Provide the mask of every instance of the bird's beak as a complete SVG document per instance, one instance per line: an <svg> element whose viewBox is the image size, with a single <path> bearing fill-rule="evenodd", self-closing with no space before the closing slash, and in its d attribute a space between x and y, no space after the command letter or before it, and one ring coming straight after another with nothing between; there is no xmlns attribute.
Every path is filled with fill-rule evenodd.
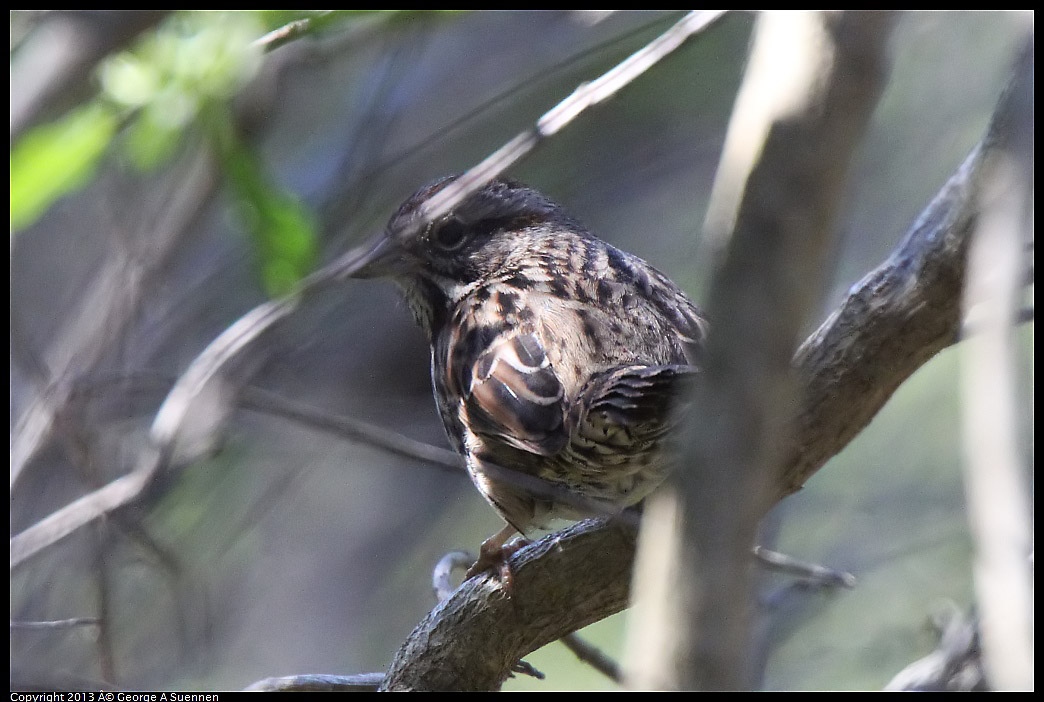
<svg viewBox="0 0 1044 702"><path fill-rule="evenodd" d="M395 274L404 272L406 262L402 250L394 238L383 232L368 243L347 253L341 266L341 273L342 277L361 278L371 278Z"/></svg>

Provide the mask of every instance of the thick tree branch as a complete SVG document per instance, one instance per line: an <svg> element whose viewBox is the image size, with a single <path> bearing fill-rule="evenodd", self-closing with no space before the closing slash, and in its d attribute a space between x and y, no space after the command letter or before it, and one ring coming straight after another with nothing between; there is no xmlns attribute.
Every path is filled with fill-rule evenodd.
<svg viewBox="0 0 1044 702"><path fill-rule="evenodd" d="M587 520L543 539L519 552L512 561L513 584L510 597L492 574L468 579L450 598L440 603L418 626L403 645L386 675L383 690L496 690L521 656L626 607L634 547L633 530L621 524L608 524L603 520Z"/></svg>
<svg viewBox="0 0 1044 702"><path fill-rule="evenodd" d="M1029 498L1030 480L1020 449L1019 423L1017 419L1019 377L1014 332L1025 274L1023 251L1032 234L1033 126L1032 44L1022 55L1024 84L1012 94L1019 102L1011 137L999 146L979 194L978 223L970 246L964 300L965 317L974 319L981 332L968 341L962 364L965 490L969 522L975 548L974 577L981 636L982 662L990 688L998 690L1033 690L1033 647L1032 521Z"/></svg>
<svg viewBox="0 0 1044 702"><path fill-rule="evenodd" d="M859 433L905 379L958 336L966 251L984 162L994 157L996 146L1011 122L1012 94L1003 95L986 137L949 180L886 262L854 286L843 303L801 347L793 360L802 380L798 435L779 477L777 500L794 491ZM397 690L498 689L515 661L561 636L624 609L628 602L634 541L621 527L606 527L603 521L589 519L518 552L511 561L515 587L510 598L486 576L469 580L416 627L397 654L384 681L384 688Z"/></svg>
<svg viewBox="0 0 1044 702"><path fill-rule="evenodd" d="M666 486L650 498L643 524L634 597L638 626L632 628L630 671L637 689L742 689L752 686L748 671L754 585L750 556L761 518L773 502L780 459L799 406L800 388L790 362L829 281L837 218L850 164L885 84L890 62L887 45L893 17L890 13L830 12L765 13L758 16L748 67L734 109L709 208L707 236L722 244L704 305L712 327L701 363L701 378L693 397L694 412L685 427L683 459Z"/></svg>
<svg viewBox="0 0 1044 702"><path fill-rule="evenodd" d="M904 380L934 355L954 342L960 333L961 297L965 276L967 246L976 219L976 195L980 187L984 160L994 156L992 128L989 136L969 156L925 210L889 259L854 286L843 302L797 352L795 362L802 377L806 396L789 460L782 478L780 498L797 491L821 466L859 434Z"/></svg>

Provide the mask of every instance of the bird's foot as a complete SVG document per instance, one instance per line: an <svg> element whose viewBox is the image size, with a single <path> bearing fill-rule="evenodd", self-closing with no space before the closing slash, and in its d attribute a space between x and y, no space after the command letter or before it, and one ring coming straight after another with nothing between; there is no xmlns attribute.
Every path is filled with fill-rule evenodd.
<svg viewBox="0 0 1044 702"><path fill-rule="evenodd" d="M509 560L515 553L531 543L528 539L520 536L505 544L505 540L516 531L512 528L504 530L484 541L481 546L478 559L468 570L465 575L466 579L488 571L493 571L506 590L510 593L513 584L513 575L510 567Z"/></svg>

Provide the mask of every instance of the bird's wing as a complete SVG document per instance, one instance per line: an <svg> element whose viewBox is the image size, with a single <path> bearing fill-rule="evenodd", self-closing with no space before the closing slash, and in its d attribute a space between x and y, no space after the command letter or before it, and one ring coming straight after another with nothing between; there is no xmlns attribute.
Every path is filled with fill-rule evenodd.
<svg viewBox="0 0 1044 702"><path fill-rule="evenodd" d="M565 423L565 403L563 386L550 362L543 346L535 333L524 333L506 337L482 352L472 366L469 390L464 397L471 430L481 435L491 436L516 448L546 456L555 454L565 446L570 437Z"/></svg>
<svg viewBox="0 0 1044 702"><path fill-rule="evenodd" d="M696 376L696 368L686 365L632 365L612 368L593 375L584 387L570 421L577 426L578 436L600 445L629 446L639 451L661 439L675 424L681 412L677 411L686 398Z"/></svg>

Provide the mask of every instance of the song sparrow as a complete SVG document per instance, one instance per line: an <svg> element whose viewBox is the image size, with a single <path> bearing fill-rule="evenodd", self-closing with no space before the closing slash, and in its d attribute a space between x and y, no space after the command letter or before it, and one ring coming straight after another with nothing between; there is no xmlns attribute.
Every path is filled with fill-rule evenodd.
<svg viewBox="0 0 1044 702"><path fill-rule="evenodd" d="M699 310L671 280L642 260L599 240L546 196L517 182L496 179L467 199L444 218L417 229L420 206L456 176L430 183L403 203L353 275L359 277L389 276L400 286L414 317L430 338L433 391L450 443L463 456L473 483L508 524L483 543L480 558L469 575L505 561L505 544L514 533L545 527L551 518L577 519L598 511L618 511L639 501L663 481L669 463L665 437L671 427L675 400L684 396L706 330Z"/></svg>

